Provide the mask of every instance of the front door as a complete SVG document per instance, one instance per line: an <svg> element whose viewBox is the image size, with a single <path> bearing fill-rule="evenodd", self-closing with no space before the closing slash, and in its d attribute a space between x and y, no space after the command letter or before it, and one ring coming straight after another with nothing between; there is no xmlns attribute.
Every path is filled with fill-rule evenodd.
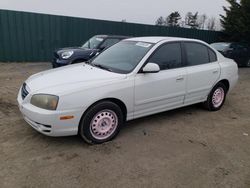
<svg viewBox="0 0 250 188"><path fill-rule="evenodd" d="M161 70L160 72L156 73L138 73L135 78L135 86L134 109L134 117L136 118L160 112L175 108L183 105L184 101L186 81L187 79L186 72L186 68L183 67L182 60L181 44L176 42L177 43L167 43L159 47L151 57L148 61L149 62L158 64Z"/></svg>

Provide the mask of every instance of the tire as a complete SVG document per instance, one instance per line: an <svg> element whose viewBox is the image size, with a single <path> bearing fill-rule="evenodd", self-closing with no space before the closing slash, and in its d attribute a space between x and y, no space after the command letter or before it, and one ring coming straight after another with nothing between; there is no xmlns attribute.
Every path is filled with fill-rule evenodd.
<svg viewBox="0 0 250 188"><path fill-rule="evenodd" d="M227 89L225 85L223 83L219 82L218 84L214 86L214 87L211 91L207 99L208 100L204 102L203 105L207 110L212 111L217 111L221 109L224 104L226 97L227 93Z"/></svg>
<svg viewBox="0 0 250 188"><path fill-rule="evenodd" d="M79 128L79 133L80 135L87 143L92 144L101 144L105 142L109 141L116 137L120 130L123 124L123 115L122 111L118 105L112 102L107 101L103 101L103 102L98 103L91 107L90 108L83 116L80 123Z"/></svg>

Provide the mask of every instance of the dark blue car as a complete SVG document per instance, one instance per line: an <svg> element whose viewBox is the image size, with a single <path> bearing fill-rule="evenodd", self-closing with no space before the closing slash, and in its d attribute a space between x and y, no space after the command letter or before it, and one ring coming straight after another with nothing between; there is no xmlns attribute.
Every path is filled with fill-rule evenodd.
<svg viewBox="0 0 250 188"><path fill-rule="evenodd" d="M72 47L59 49L54 52L54 57L52 63L53 68L59 67L71 64L87 61L104 50L124 39L129 38L125 36L105 35L98 35L93 37L86 42L80 47Z"/></svg>
<svg viewBox="0 0 250 188"><path fill-rule="evenodd" d="M240 67L250 67L250 47L249 45L245 43L229 42L222 42L218 43L214 43L210 45L223 55L228 58L230 58L234 60L238 65Z"/></svg>

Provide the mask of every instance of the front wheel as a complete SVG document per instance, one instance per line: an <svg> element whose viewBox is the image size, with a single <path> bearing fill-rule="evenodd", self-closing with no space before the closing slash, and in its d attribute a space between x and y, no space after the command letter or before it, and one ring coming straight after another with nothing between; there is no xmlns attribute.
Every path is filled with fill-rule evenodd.
<svg viewBox="0 0 250 188"><path fill-rule="evenodd" d="M226 98L227 90L226 86L222 83L218 83L218 84L214 86L214 87L210 93L208 97L206 102L204 102L204 106L207 110L212 111L216 111L220 110L224 103Z"/></svg>
<svg viewBox="0 0 250 188"><path fill-rule="evenodd" d="M89 109L83 117L80 124L79 131L80 136L88 143L93 144L100 144L111 140L118 134L123 123L123 114L120 108L117 104L107 101L102 102L98 103Z"/></svg>

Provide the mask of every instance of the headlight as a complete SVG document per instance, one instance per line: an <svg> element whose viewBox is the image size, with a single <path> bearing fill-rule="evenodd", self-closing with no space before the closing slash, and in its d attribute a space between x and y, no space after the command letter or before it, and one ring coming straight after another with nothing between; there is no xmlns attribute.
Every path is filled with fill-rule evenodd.
<svg viewBox="0 0 250 188"><path fill-rule="evenodd" d="M61 55L62 59L66 59L70 58L73 54L75 52L71 51L65 51L67 52L63 52Z"/></svg>
<svg viewBox="0 0 250 188"><path fill-rule="evenodd" d="M30 103L35 106L43 109L52 110L56 110L59 98L58 96L52 95L40 94L36 94L32 96L31 101Z"/></svg>

